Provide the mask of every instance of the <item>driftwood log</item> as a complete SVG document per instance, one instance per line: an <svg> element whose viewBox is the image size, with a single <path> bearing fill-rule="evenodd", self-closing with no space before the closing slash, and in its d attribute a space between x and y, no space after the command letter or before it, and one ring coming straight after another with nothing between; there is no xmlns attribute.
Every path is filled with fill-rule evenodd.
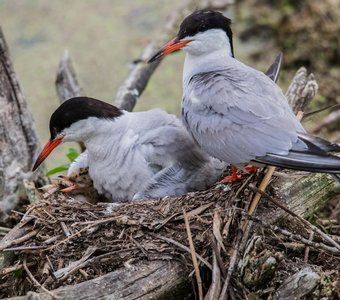
<svg viewBox="0 0 340 300"><path fill-rule="evenodd" d="M179 299L192 294L189 275L193 269L190 259L179 261L178 257L195 254L201 266L211 269L212 283L209 289L205 291L205 299L224 299L228 296L235 299L240 299L239 292L244 295L254 287L262 284L272 278L282 257L278 257L268 245L280 243L289 249L303 249L310 248L314 251L323 251L336 257L339 255L339 245L326 235L315 232L316 238L307 239L304 232L291 231L272 225L280 222L294 224L299 228L304 226L308 232L314 232L312 228L271 202L263 201L253 218L247 215L246 205L256 190L257 180L250 179L239 186L219 185L210 190L177 198L115 205L106 205L95 207L87 207L94 217L90 223L109 211L118 219L112 220L112 232L116 229L121 232L108 238L122 244L127 232L139 233L131 239L135 246L128 261L121 260L121 265L116 269L104 275L88 280L85 268L89 259L97 249L84 246L80 249L83 255L68 265L59 267L53 272L46 266L47 274L52 273L45 282L36 280L37 274L30 271L35 263L28 260L39 253L40 259L44 259L53 252L38 252L46 249L46 241L40 245L36 245L43 218L41 214L46 213L46 221L55 218L49 211L58 211L59 194L55 200L51 195L51 203L35 204L18 225L8 233L0 243L1 256L4 261L0 268L0 273L4 279L13 271L23 269L26 273L29 281L38 293L30 292L27 296L15 297L11 299L27 299L31 297L69 299ZM271 196L265 195L267 199L274 198L284 204L300 217L306 217L320 205L340 193L340 188L330 176L322 174L305 174L297 172L285 172L278 170L269 188ZM146 65L144 61L153 47L148 46L117 94L115 104L127 110L132 110L156 66ZM276 299L283 299L302 286L299 296L310 294L319 282L320 276L316 270L302 269L302 265L294 265L295 271L291 270L289 279L285 280L277 291L261 291L271 295ZM286 97L299 109L315 95L317 86L313 77L307 75L306 69L300 69L292 82ZM48 245L70 245L62 239L83 238L82 230L87 230L88 223L78 228L73 235L69 229L72 224L72 213L68 218L58 219L62 235L55 235ZM173 36L175 26L192 7L199 8L203 7L222 8L230 1L202 1L199 7L192 1L180 11L173 15L166 31L168 35ZM194 247L203 253L190 249L185 236L168 236L173 226L179 226L178 232L183 233L185 229L181 210L183 206L187 212L194 241ZM60 89L59 95L63 94L64 100L82 93L73 70L63 83L60 79L56 82L67 87ZM67 280L70 275L79 272L85 277L80 283L63 286L51 291L46 291L46 286L57 278ZM151 260L147 245L163 241L162 247L172 249L164 256L155 256ZM268 230L268 237L258 238L253 234L259 230ZM206 245L206 241L200 239L211 236L209 251L200 244ZM160 206L162 214L156 218L151 214ZM203 232L198 229L200 221L207 225ZM19 258L5 255L13 253L19 254ZM241 232L237 224L246 224ZM157 48L162 42L161 38L158 42L153 41ZM139 237L141 229L147 238ZM311 278L306 282L314 284L304 284L303 278ZM229 286L236 288L241 286L240 291L236 291ZM68 207L67 211L72 212L72 206ZM100 228L93 226L93 232ZM255 278L248 274L258 274ZM172 213L173 206L178 210ZM271 237L270 232L276 232Z"/></svg>

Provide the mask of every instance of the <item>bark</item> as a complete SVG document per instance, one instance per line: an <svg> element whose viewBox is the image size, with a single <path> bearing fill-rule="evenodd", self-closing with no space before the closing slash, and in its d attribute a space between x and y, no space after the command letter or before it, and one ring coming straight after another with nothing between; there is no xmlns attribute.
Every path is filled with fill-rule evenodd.
<svg viewBox="0 0 340 300"><path fill-rule="evenodd" d="M72 62L70 58L67 50L65 50L63 57L59 65L56 78L56 89L61 103L62 103L69 99L74 97L78 97L84 95L84 92L80 86L76 74L76 72L73 66ZM81 152L85 151L86 148L83 142L78 142Z"/></svg>
<svg viewBox="0 0 340 300"><path fill-rule="evenodd" d="M276 300L282 300L290 298L293 294L295 299L299 299L305 296L313 291L320 280L320 276L315 272L314 272L308 267L306 267L285 280L276 293L273 299Z"/></svg>
<svg viewBox="0 0 340 300"><path fill-rule="evenodd" d="M190 286L187 281L187 273L183 271L182 267L179 262L154 261L147 264L141 263L135 265L129 269L118 270L92 280L88 281L72 286L66 286L52 292L53 295L59 299L69 300L76 299L122 299L126 300L143 299L182 299L184 292L189 290ZM47 293L39 293L40 299L53 299L52 295ZM13 300L21 300L28 299L28 296L15 297L9 299Z"/></svg>
<svg viewBox="0 0 340 300"><path fill-rule="evenodd" d="M73 97L77 97L83 95L84 93L80 86L76 76L76 73L69 55L67 50L65 50L57 72L56 83L56 89L61 103Z"/></svg>
<svg viewBox="0 0 340 300"><path fill-rule="evenodd" d="M40 146L33 119L31 114L28 110L26 100L21 90L10 59L9 52L3 33L0 28L0 146L0 209L0 214L4 214L15 207L19 199L19 192L23 179L28 177L32 164L40 149ZM42 180L43 167L34 175L36 179Z"/></svg>

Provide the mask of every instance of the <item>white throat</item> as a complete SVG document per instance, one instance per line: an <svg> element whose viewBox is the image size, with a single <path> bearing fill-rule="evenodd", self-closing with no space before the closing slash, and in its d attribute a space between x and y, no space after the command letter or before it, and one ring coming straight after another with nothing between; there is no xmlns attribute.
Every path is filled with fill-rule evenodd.
<svg viewBox="0 0 340 300"><path fill-rule="evenodd" d="M189 37L186 39L192 39L192 42L188 43L183 49L186 53L183 72L183 80L196 74L202 72L206 72L216 70L221 67L221 61L227 61L233 60L230 42L228 36L223 30L219 29L210 29L210 30L197 34L193 37Z"/></svg>

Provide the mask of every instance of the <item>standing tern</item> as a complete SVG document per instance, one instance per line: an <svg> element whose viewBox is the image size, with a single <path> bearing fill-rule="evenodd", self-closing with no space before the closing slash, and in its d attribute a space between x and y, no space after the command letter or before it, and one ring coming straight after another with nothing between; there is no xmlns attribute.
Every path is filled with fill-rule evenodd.
<svg viewBox="0 0 340 300"><path fill-rule="evenodd" d="M181 24L177 36L157 52L148 62L152 62L179 49L183 49L186 53L183 75L182 121L191 133L193 137L205 152L214 157L237 166L251 162L313 172L340 173L340 159L328 152L340 152L340 146L308 134L294 114L280 88L268 77L263 73L248 66L235 59L232 39L231 20L216 11L204 10L199 10L186 17Z"/></svg>
<svg viewBox="0 0 340 300"><path fill-rule="evenodd" d="M50 139L41 152L33 167L33 172L60 143L69 141L84 142L87 149L71 167L71 171L87 166L94 186L98 193L115 202L146 198L158 198L166 196L177 196L192 191L203 190L217 181L221 176L225 168L225 163L209 156L202 151L182 124L174 115L170 115L160 109L155 109L143 112L127 112L109 104L92 98L84 97L76 97L68 100L59 106L50 118Z"/></svg>

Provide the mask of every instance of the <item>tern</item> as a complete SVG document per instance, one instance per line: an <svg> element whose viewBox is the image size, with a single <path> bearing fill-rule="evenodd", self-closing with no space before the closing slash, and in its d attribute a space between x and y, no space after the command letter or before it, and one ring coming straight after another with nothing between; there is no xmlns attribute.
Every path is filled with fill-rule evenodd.
<svg viewBox="0 0 340 300"><path fill-rule="evenodd" d="M76 97L66 101L57 108L50 118L50 139L39 155L33 167L33 172L60 143L69 141L82 142L86 145L86 150L71 167L69 173L81 168L87 167L95 189L102 195L114 202L120 202L148 198L158 198L166 196L178 196L191 191L203 190L215 183L221 176L225 168L225 163L209 156L202 151L182 124L180 120L160 109L154 109L142 112L127 112L107 103L88 97Z"/></svg>
<svg viewBox="0 0 340 300"><path fill-rule="evenodd" d="M263 73L252 68L237 60L234 55L231 25L231 20L219 12L208 10L199 10L186 17L181 24L177 36L158 51L148 62L152 62L179 49L183 49L186 53L183 72L182 120L186 127L191 133L194 139L206 153L212 156L235 166L241 166L250 162L255 164L275 166L312 172L340 173L340 158L329 152L340 152L340 146L308 134L289 106L288 102L281 90L272 80Z"/></svg>

